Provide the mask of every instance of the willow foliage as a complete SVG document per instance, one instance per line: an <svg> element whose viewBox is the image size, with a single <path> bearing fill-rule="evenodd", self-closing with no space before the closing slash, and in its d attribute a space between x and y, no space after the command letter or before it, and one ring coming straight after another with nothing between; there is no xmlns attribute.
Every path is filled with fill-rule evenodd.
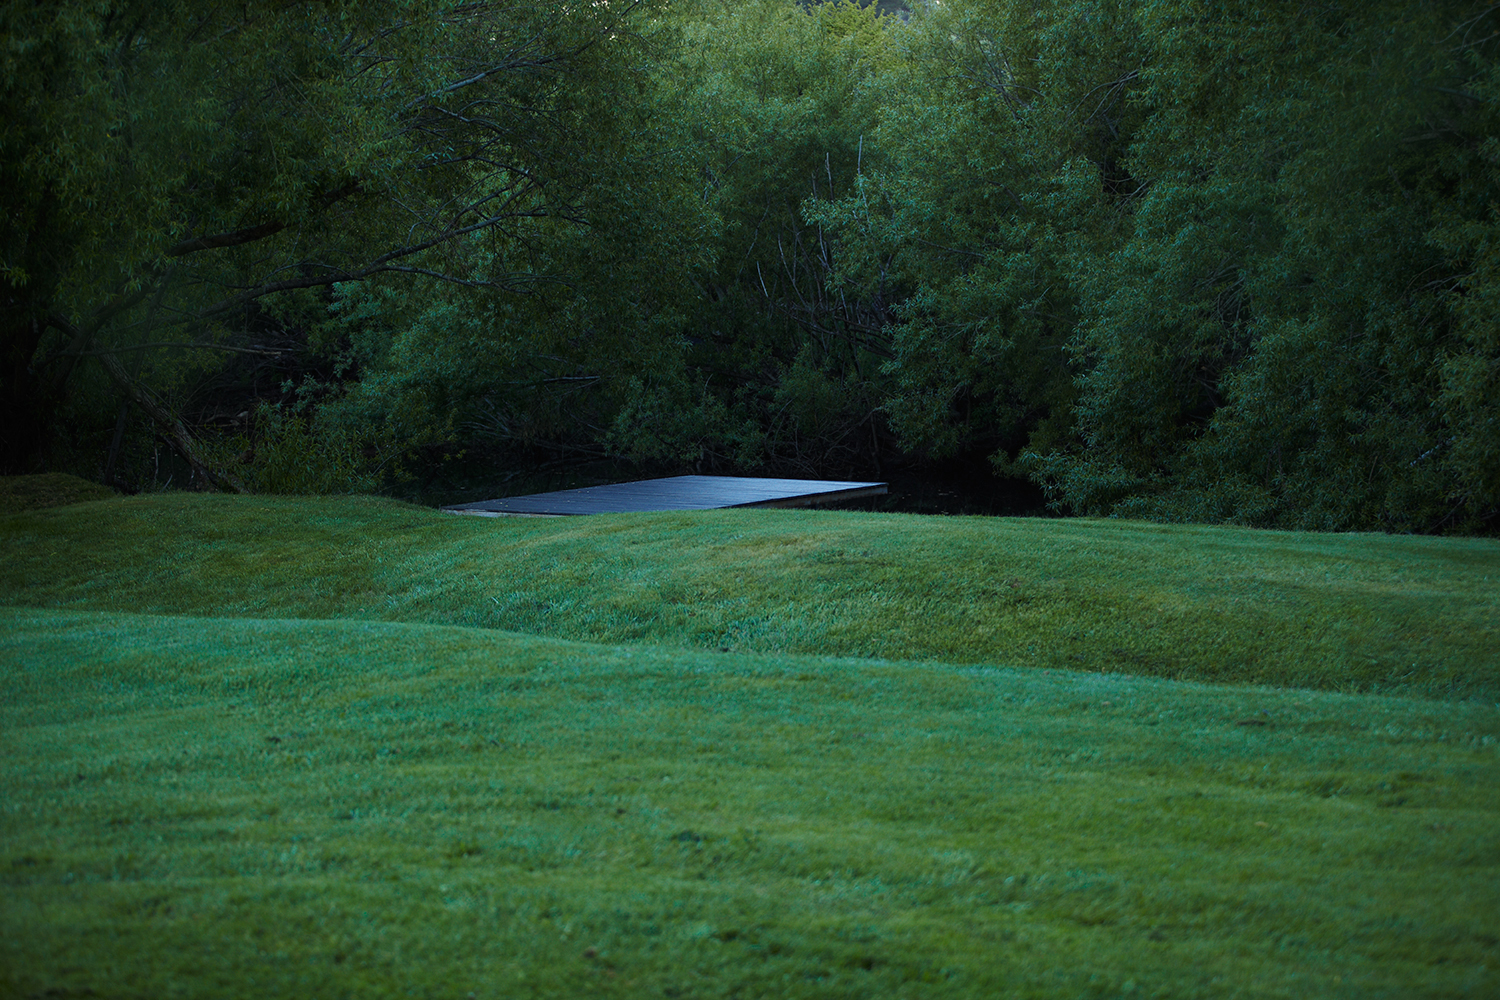
<svg viewBox="0 0 1500 1000"><path fill-rule="evenodd" d="M5 463L33 462L38 441L79 413L106 427L120 387L190 454L183 393L210 384L212 346L255 347L253 331L275 327L321 368L273 425L341 446L339 478L375 482L351 455L372 451L385 472L426 447L479 450L508 464L620 456L664 468L855 475L944 456L989 456L998 475L1031 477L1069 512L1320 529L1488 530L1500 515L1500 70L1500 7L1480 1L947 0L915 6L907 20L848 3L501 4L288 4L249 8L176 0L168 4L5 5L0 169ZM152 347L168 333L195 350Z"/></svg>
<svg viewBox="0 0 1500 1000"><path fill-rule="evenodd" d="M1079 512L1334 529L1429 530L1484 523L1497 507L1495 276L1495 7L1482 4L1394 3L1012 3L983 1L937 5L913 20L906 63L877 133L886 165L866 193L813 213L838 228L850 280L874 281L873 261L888 259L914 290L898 307L889 412L909 445L940 451L987 443L1000 468L1024 467L1049 488L1057 505Z"/></svg>

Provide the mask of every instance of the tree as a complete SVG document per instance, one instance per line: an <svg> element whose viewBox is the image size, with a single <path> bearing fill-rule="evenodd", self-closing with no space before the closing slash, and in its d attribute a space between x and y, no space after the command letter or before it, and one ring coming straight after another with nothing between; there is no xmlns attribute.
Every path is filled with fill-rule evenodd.
<svg viewBox="0 0 1500 1000"><path fill-rule="evenodd" d="M1466 244L1454 234L1488 218L1497 192L1485 149L1495 125L1491 107L1469 88L1492 77L1494 45L1461 43L1451 4L1233 4L1207 19L1196 3L1141 7L1135 23L1148 48L1137 99L1148 114L1125 165L1148 186L1119 249L1081 261L1074 273L1086 316L1072 346L1080 366L1077 444L1037 456L1037 469L1061 499L1079 511L1322 529L1432 530L1492 515L1494 508L1454 442L1468 440L1465 373L1484 370L1482 337L1462 338L1452 310L1483 282L1483 242ZM1493 9L1469 4L1470 24Z"/></svg>
<svg viewBox="0 0 1500 1000"><path fill-rule="evenodd" d="M550 276L517 252L535 220L577 218L586 186L572 168L588 140L565 98L569 88L585 87L638 5L543 5L325 2L228 7L205 0L66 5L5 4L6 76L0 99L0 175L5 203L0 271L0 374L5 390L0 461L11 472L36 465L68 394L77 392L81 358L99 358L112 381L146 411L208 484L236 489L235 477L210 465L167 401L173 385L225 350L255 351L244 337L261 299L385 275L525 293Z"/></svg>
<svg viewBox="0 0 1500 1000"><path fill-rule="evenodd" d="M845 3L814 7L770 0L758 3L677 5L642 27L640 74L611 77L633 82L628 93L607 102L574 87L571 99L592 104L589 146L577 154L593 184L578 220L537 226L528 233L529 249L566 280L522 301L484 289L434 289L396 304L388 292L348 290L349 333L362 346L360 382L325 417L398 427L399 438L450 439L514 470L611 456L663 469L779 469L817 475L869 465L874 457L883 315L877 299L843 297L828 286L830 247L801 213L804 198L828 199L853 186L869 156L862 142L882 95L869 84L892 45L893 20Z"/></svg>
<svg viewBox="0 0 1500 1000"><path fill-rule="evenodd" d="M1071 261L1108 247L1134 205L1139 186L1122 167L1140 114L1128 101L1142 59L1123 4L972 2L918 10L903 41L904 60L891 66L879 84L888 95L868 145L876 155L858 190L832 205L808 206L809 214L835 236L842 262L837 280L853 294L873 295L889 288L891 355L884 369L890 381L885 407L905 447L935 455L987 453L999 471L1010 472L1018 451L1065 435L1071 416L1073 374L1063 351L1077 324L1077 297L1068 275Z"/></svg>
<svg viewBox="0 0 1500 1000"><path fill-rule="evenodd" d="M706 247L708 265L695 276L699 295L686 319L687 350L679 383L660 385L659 395L698 408L702 418L674 432L647 434L640 421L620 422L616 437L723 468L770 468L816 476L880 467L880 362L888 353L886 304L880 289L849 295L833 280L838 249L803 206L828 202L854 190L880 157L870 140L886 95L881 86L883 69L894 57L902 27L900 20L851 3L705 3L684 21L681 44L661 71L663 107L686 124L697 156L694 188L718 222Z"/></svg>
<svg viewBox="0 0 1500 1000"><path fill-rule="evenodd" d="M1500 511L1493 295L1496 185L1493 4L1358 4L1044 3L974 0L938 6L914 17L909 60L874 138L883 166L859 195L811 211L839 241L843 281L864 289L893 278L911 292L892 304L892 393L885 406L907 446L942 452L985 447L1001 469L1024 468L1050 491L1057 506L1077 512L1329 529L1434 530L1483 524Z"/></svg>

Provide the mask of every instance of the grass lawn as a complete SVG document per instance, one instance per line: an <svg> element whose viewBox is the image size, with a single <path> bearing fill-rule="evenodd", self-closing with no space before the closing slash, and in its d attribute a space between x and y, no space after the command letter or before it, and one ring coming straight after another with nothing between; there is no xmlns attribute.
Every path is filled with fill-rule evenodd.
<svg viewBox="0 0 1500 1000"><path fill-rule="evenodd" d="M1084 519L1018 519L757 509L545 519L462 517L391 501L167 494L101 501L0 517L0 604L258 618L334 618L467 625L578 640L734 651L941 660L1343 690L1500 699L1500 541L1358 534L1326 535Z"/></svg>
<svg viewBox="0 0 1500 1000"><path fill-rule="evenodd" d="M1492 997L1500 994L1499 543L1488 541L1287 534L1096 521L997 520L774 510L549 520L457 518L386 501L160 495L52 507L0 516L0 991L13 996L824 997Z"/></svg>

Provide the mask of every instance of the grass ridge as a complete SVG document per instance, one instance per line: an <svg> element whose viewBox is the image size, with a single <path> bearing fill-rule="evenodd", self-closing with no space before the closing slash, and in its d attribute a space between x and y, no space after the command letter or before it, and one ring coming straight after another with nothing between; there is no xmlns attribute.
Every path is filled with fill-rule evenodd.
<svg viewBox="0 0 1500 1000"><path fill-rule="evenodd" d="M1493 706L1008 668L594 645L463 627L385 622L225 619L1 608L0 674L10 695L0 712L4 813L0 813L1 957L14 995L103 988L112 995L211 995L253 978L262 995L959 997L1480 995L1500 967L1492 920L1500 910L1500 845L1492 834L1500 800L1500 713ZM91 962L68 961L82 938L94 942Z"/></svg>
<svg viewBox="0 0 1500 1000"><path fill-rule="evenodd" d="M375 498L166 496L119 498L0 516L0 996L216 997L246 992L268 997L1032 998L1470 997L1495 995L1500 968L1500 818L1499 542L1312 535L1101 521L1041 521L782 511L731 511L542 521L465 519Z"/></svg>
<svg viewBox="0 0 1500 1000"><path fill-rule="evenodd" d="M1111 521L963 518L796 511L721 511L551 519L470 519L367 497L319 499L161 495L0 517L0 603L162 613L419 621L480 626L590 641L636 642L697 648L979 662L1341 690L1403 692L1438 697L1500 698L1500 541L1306 534Z"/></svg>

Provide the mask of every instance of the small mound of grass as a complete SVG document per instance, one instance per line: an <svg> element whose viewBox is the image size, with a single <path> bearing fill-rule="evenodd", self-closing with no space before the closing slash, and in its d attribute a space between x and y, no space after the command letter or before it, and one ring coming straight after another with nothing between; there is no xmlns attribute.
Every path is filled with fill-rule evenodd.
<svg viewBox="0 0 1500 1000"><path fill-rule="evenodd" d="M0 477L0 513L15 513L113 498L117 494L109 488L69 474L49 473L43 474Z"/></svg>
<svg viewBox="0 0 1500 1000"><path fill-rule="evenodd" d="M0 608L0 980L9 996L107 996L728 997L954 998L1495 996L1500 989L1499 711L1489 706L1011 669L588 645L480 629L373 622L254 621Z"/></svg>

